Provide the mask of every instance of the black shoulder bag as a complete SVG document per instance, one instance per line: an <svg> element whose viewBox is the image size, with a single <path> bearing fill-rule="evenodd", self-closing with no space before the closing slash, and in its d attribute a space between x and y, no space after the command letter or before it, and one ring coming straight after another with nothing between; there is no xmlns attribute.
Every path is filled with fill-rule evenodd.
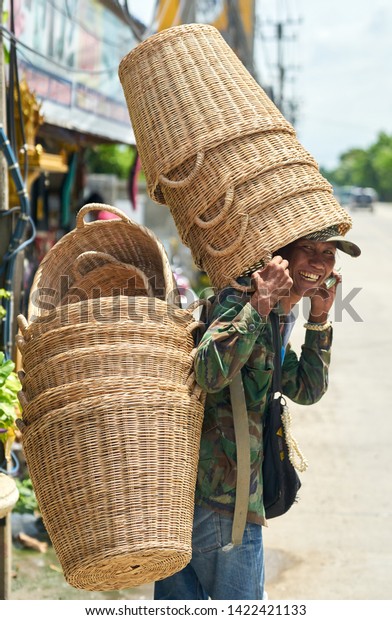
<svg viewBox="0 0 392 620"><path fill-rule="evenodd" d="M272 326L275 355L271 397L269 406L265 413L263 436L264 456L262 471L263 475L263 499L266 516L269 519L279 516L287 512L296 500L297 494L301 486L300 480L294 467L289 458L289 451L282 419L285 405L282 395L281 380L281 342L279 326L279 316L271 311L270 316Z"/></svg>

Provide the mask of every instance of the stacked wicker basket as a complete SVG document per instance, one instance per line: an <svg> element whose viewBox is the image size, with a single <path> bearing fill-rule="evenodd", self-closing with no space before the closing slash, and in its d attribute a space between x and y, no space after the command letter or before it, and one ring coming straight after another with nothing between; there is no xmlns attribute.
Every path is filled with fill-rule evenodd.
<svg viewBox="0 0 392 620"><path fill-rule="evenodd" d="M210 25L191 24L171 28L150 37L121 60L119 73L146 178L149 195L156 201L169 206L181 238L191 250L195 262L208 273L213 284L219 287L234 283L235 279L256 265L265 262L276 249L306 234L336 224L343 235L351 228L351 219L334 199L331 186L319 173L317 163L298 141L294 130L252 77L216 29Z"/></svg>
<svg viewBox="0 0 392 620"><path fill-rule="evenodd" d="M163 578L183 568L190 561L194 495L203 409L203 396L195 384L192 372L193 344L192 332L197 324L191 313L178 307L174 280L163 246L149 230L136 224L112 207L100 204L84 206L78 214L76 229L61 239L44 258L35 277L30 297L29 322L20 315L18 343L23 363L21 401L23 408L22 435L26 459L44 521L68 582L75 587L90 590L109 590L130 587ZM85 223L85 215L99 209L113 211L120 219Z"/></svg>

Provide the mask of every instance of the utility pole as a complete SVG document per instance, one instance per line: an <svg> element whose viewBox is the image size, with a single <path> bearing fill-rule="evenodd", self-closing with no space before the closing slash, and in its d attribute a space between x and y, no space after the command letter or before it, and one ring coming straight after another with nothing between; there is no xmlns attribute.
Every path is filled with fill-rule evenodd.
<svg viewBox="0 0 392 620"><path fill-rule="evenodd" d="M286 56L287 54L286 43L296 40L296 35L293 31L294 27L300 25L302 22L301 18L293 19L289 17L283 18L280 10L275 20L268 19L264 21L264 26L269 26L273 28L273 35L269 37L264 37L262 33L260 23L260 35L262 39L276 42L276 72L277 76L276 83L276 89L274 98L274 102L288 120L294 124L296 119L297 105L294 101L289 98L287 94L287 83L289 80L289 72L299 68L292 64L288 64ZM293 59L288 58L289 62Z"/></svg>
<svg viewBox="0 0 392 620"><path fill-rule="evenodd" d="M283 62L283 36L284 24L281 22L277 22L276 25L277 54L278 81L278 88L277 105L281 110L283 109L284 95L285 73L285 68Z"/></svg>

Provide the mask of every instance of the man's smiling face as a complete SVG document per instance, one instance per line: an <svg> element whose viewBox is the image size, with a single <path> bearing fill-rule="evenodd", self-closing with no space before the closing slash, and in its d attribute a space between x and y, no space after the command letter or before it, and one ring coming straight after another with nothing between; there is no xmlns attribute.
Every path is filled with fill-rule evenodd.
<svg viewBox="0 0 392 620"><path fill-rule="evenodd" d="M291 292L301 297L305 296L309 290L319 287L332 272L335 264L336 246L334 242L323 242L304 239L300 239L291 244L288 257L290 274L293 281Z"/></svg>

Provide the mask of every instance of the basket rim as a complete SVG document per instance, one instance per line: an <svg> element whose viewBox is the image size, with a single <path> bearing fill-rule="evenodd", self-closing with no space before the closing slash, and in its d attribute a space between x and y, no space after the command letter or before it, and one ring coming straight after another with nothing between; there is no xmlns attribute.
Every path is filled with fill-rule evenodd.
<svg viewBox="0 0 392 620"><path fill-rule="evenodd" d="M178 308L180 305L180 298L174 276L170 266L169 259L165 249L162 243L152 230L141 224L139 224L130 218L120 209L104 203L87 203L79 211L77 215L77 224L75 228L60 238L46 254L40 263L35 273L30 290L28 309L27 313L29 317L33 314L32 307L32 298L35 291L41 288L40 284L46 270L52 261L56 261L61 254L66 252L67 245L71 244L86 229L93 226L104 237L108 227L115 229L121 227L129 227L127 233L132 239L132 231L136 232L144 238L150 245L155 247L160 257L160 265L165 287L165 300L169 299L176 299ZM93 211L103 211L107 210L118 216L118 219L102 220L98 220L90 222L84 222L84 216ZM80 254L86 252L85 248Z"/></svg>
<svg viewBox="0 0 392 620"><path fill-rule="evenodd" d="M216 36L218 34L220 38L223 38L219 30L215 27L209 24L197 23L192 23L190 24L182 24L170 27L151 35L127 53L120 61L118 70L119 74L123 71L127 62L135 60L139 57L140 54L148 54L155 49L154 48L158 42L167 42L178 37L179 34L190 34L196 31L201 31L212 34Z"/></svg>
<svg viewBox="0 0 392 620"><path fill-rule="evenodd" d="M107 405L113 402L113 396L109 393L80 399L67 404L62 407L50 410L32 421L25 420L22 414L22 420L25 426L23 433L23 442L30 439L29 435L32 433L41 433L44 425L55 425L58 420L72 416L72 413L76 415L87 416L93 420L93 416L89 412L89 407L94 408L98 420L100 417L103 409L113 411ZM164 406L164 402L162 399L162 394L170 394L172 401L180 403L187 402L192 403L192 407L199 407L201 412L205 409L202 402L189 386L176 383L158 382L145 381L145 383L149 389L153 385L155 389L150 389L149 395L150 402L156 396L158 404ZM130 401L135 400L140 403L140 392L132 394L124 391L123 396ZM83 405L87 405L85 412L81 411ZM144 383L138 378L138 384L140 385ZM70 415L69 408L75 409ZM162 387L156 387L161 383ZM130 410L129 415L133 414Z"/></svg>

